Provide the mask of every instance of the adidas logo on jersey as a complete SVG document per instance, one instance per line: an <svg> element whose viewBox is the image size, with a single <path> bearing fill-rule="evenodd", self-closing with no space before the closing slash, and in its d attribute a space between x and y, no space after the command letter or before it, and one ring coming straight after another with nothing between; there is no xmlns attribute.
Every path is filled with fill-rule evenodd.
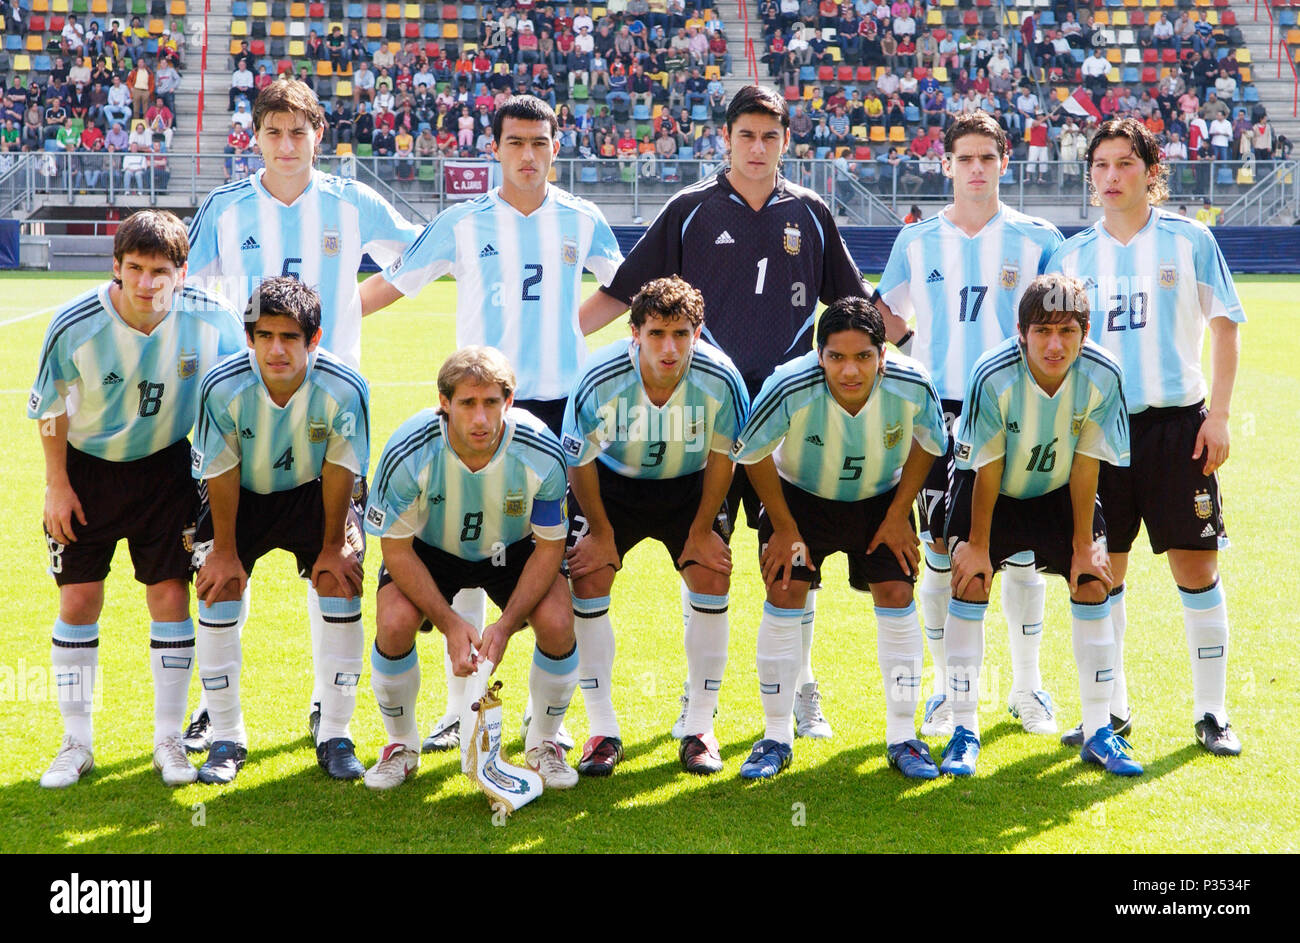
<svg viewBox="0 0 1300 943"><path fill-rule="evenodd" d="M1208 538L1216 536L1216 531L1212 523L1207 523L1200 534L1201 538Z"/></svg>
<svg viewBox="0 0 1300 943"><path fill-rule="evenodd" d="M491 244L487 244L481 251L478 258L483 258L497 256L499 253Z"/></svg>
<svg viewBox="0 0 1300 943"><path fill-rule="evenodd" d="M715 241L715 245L720 245L735 244L735 241L725 229L717 238Z"/></svg>
<svg viewBox="0 0 1300 943"><path fill-rule="evenodd" d="M943 274L936 268L931 271L927 278L927 284L943 281Z"/></svg>
<svg viewBox="0 0 1300 943"><path fill-rule="evenodd" d="M821 447L825 444L818 435L814 434L807 437L805 441L813 445Z"/></svg>
<svg viewBox="0 0 1300 943"><path fill-rule="evenodd" d="M102 385L106 386L123 382L121 377L114 372L111 371L105 375L102 381Z"/></svg>
<svg viewBox="0 0 1300 943"><path fill-rule="evenodd" d="M241 250L255 250L261 247L254 237L250 235L241 246Z"/></svg>
<svg viewBox="0 0 1300 943"><path fill-rule="evenodd" d="M250 439L254 437L253 431L249 427L245 427L241 429L241 437L245 439Z"/></svg>

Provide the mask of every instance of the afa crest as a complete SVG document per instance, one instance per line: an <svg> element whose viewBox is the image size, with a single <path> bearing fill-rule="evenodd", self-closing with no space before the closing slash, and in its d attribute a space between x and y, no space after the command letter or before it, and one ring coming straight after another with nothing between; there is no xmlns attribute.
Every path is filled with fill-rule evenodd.
<svg viewBox="0 0 1300 943"><path fill-rule="evenodd" d="M178 360L177 371L179 378L183 380L188 379L196 375L198 367L199 357L197 351L193 352L189 352L182 350Z"/></svg>
<svg viewBox="0 0 1300 943"><path fill-rule="evenodd" d="M887 449L893 449L899 445L903 437L903 428L901 422L885 427L883 438L884 447Z"/></svg>
<svg viewBox="0 0 1300 943"><path fill-rule="evenodd" d="M578 245L576 241L571 239L564 239L562 243L562 259L565 265L576 266L578 261Z"/></svg>
<svg viewBox="0 0 1300 943"><path fill-rule="evenodd" d="M1172 289L1176 287L1177 281L1177 266L1172 265L1161 265L1159 269L1159 286L1163 289Z"/></svg>
<svg viewBox="0 0 1300 943"><path fill-rule="evenodd" d="M308 441L313 444L319 444L326 441L328 434L328 424L322 420L309 419L308 424Z"/></svg>
<svg viewBox="0 0 1300 943"><path fill-rule="evenodd" d="M525 497L523 491L507 492L504 503L504 513L508 516L515 517L519 517L523 516L525 507Z"/></svg>
<svg viewBox="0 0 1300 943"><path fill-rule="evenodd" d="M1086 417L1086 413L1077 413L1072 415L1071 422L1071 435L1077 437L1081 434Z"/></svg>
<svg viewBox="0 0 1300 943"><path fill-rule="evenodd" d="M1194 496L1194 509L1197 517L1204 520L1211 518L1213 511L1213 503L1211 497L1207 491L1203 490L1198 490Z"/></svg>
<svg viewBox="0 0 1300 943"><path fill-rule="evenodd" d="M791 255L797 255L801 247L801 233L796 223L788 223L784 229L784 236L783 245L786 252Z"/></svg>
<svg viewBox="0 0 1300 943"><path fill-rule="evenodd" d="M323 231L322 240L322 251L324 255L330 257L337 256L340 251L341 241L339 230L335 229L327 229Z"/></svg>
<svg viewBox="0 0 1300 943"><path fill-rule="evenodd" d="M1000 276L1000 284L1003 289L1010 291L1016 288L1020 279L1020 270L1018 264L1008 262L1003 265Z"/></svg>

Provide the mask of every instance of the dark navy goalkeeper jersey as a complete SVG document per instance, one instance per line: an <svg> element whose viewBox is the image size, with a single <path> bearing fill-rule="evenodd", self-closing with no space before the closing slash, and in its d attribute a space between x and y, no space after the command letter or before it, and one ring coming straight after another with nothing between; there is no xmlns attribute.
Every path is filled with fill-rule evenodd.
<svg viewBox="0 0 1300 943"><path fill-rule="evenodd" d="M777 366L811 348L816 304L848 296L870 297L872 289L864 283L845 246L829 209L817 194L777 176L777 186L762 209L754 212L721 172L679 192L665 206L620 267L606 293L628 304L643 284L655 278L678 274L703 293L706 307L704 336L733 360L752 394Z"/></svg>

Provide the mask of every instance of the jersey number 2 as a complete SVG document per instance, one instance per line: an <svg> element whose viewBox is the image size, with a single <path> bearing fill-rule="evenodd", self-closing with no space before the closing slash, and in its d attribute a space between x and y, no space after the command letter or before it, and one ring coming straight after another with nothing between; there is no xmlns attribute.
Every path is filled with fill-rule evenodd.
<svg viewBox="0 0 1300 943"><path fill-rule="evenodd" d="M532 272L532 274L525 278L522 284L522 300L527 301L541 301L540 295L532 293L532 289L540 283L543 277L543 265L534 263L524 265L525 272Z"/></svg>

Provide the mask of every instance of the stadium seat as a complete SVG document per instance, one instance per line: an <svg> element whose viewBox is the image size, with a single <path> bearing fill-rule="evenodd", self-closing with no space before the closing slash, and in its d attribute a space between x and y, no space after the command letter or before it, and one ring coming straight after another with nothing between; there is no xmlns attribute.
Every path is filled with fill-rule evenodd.
<svg viewBox="0 0 1300 943"><path fill-rule="evenodd" d="M367 38L379 39L383 34L383 24L375 20L367 20L364 33Z"/></svg>
<svg viewBox="0 0 1300 943"><path fill-rule="evenodd" d="M21 74L31 71L31 64L30 57L24 53L18 53L13 58L13 67L15 72Z"/></svg>
<svg viewBox="0 0 1300 943"><path fill-rule="evenodd" d="M43 38L40 34L33 32L26 37L26 49L30 52L38 52L44 48Z"/></svg>
<svg viewBox="0 0 1300 943"><path fill-rule="evenodd" d="M348 80L342 79L336 83L335 92L336 97L351 97L353 93L352 83Z"/></svg>
<svg viewBox="0 0 1300 943"><path fill-rule="evenodd" d="M284 37L287 36L287 26L284 22L278 21L271 21L269 28L269 35L274 38Z"/></svg>
<svg viewBox="0 0 1300 943"><path fill-rule="evenodd" d="M872 125L869 130L868 140L872 142L881 143L885 142L887 139L886 131L883 125Z"/></svg>
<svg viewBox="0 0 1300 943"><path fill-rule="evenodd" d="M906 143L906 133L903 127L895 125L889 131L888 139L892 143Z"/></svg>
<svg viewBox="0 0 1300 943"><path fill-rule="evenodd" d="M384 18L391 20L401 18L401 5L397 3L387 3L384 7Z"/></svg>
<svg viewBox="0 0 1300 943"><path fill-rule="evenodd" d="M299 59L305 56L306 54L304 41L299 39L293 39L289 41L288 54L291 58Z"/></svg>
<svg viewBox="0 0 1300 943"><path fill-rule="evenodd" d="M268 4L262 0L254 0L251 5L251 15L255 18L264 19L269 15Z"/></svg>
<svg viewBox="0 0 1300 943"><path fill-rule="evenodd" d="M328 60L317 60L315 70L317 78L327 78L333 76L332 63Z"/></svg>
<svg viewBox="0 0 1300 943"><path fill-rule="evenodd" d="M341 142L336 145L335 152L336 156L345 156L352 155L353 151L351 143L347 142Z"/></svg>
<svg viewBox="0 0 1300 943"><path fill-rule="evenodd" d="M306 3L300 2L294 2L290 4L289 15L293 20L303 20L308 16Z"/></svg>

